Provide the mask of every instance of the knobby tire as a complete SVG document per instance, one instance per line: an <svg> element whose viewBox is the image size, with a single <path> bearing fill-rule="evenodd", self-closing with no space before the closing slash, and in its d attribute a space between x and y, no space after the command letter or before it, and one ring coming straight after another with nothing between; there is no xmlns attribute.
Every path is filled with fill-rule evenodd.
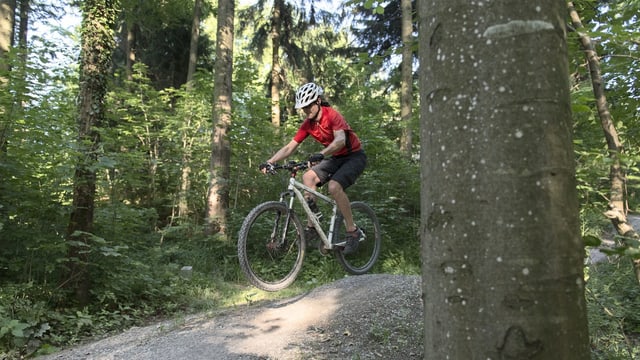
<svg viewBox="0 0 640 360"><path fill-rule="evenodd" d="M349 273L355 275L361 275L370 271L375 264L379 255L381 247L381 226L373 210L370 206L363 202L356 201L351 203L351 207L355 224L365 233L365 239L359 243L358 249L354 254L344 255L341 248L334 249L334 255L343 268ZM336 221L337 226L337 236L340 241L346 237L346 231L342 215L340 215Z"/></svg>
<svg viewBox="0 0 640 360"><path fill-rule="evenodd" d="M292 284L301 270L305 254L305 243L302 224L296 214L289 211L285 203L276 201L269 201L261 204L254 208L246 217L240 230L237 244L240 267L251 284L265 291L279 291ZM286 234L286 244L278 246L271 239L275 229L275 241L281 240L287 219L289 220L288 228Z"/></svg>

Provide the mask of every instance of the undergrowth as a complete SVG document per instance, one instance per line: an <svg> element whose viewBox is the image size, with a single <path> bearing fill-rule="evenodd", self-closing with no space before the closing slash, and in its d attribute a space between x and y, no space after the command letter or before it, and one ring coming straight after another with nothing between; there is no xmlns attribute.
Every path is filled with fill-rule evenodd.
<svg viewBox="0 0 640 360"><path fill-rule="evenodd" d="M640 286L637 281L631 263L628 258L609 257L607 261L591 265L585 269L587 284L585 294L586 298L593 360L628 360L640 358Z"/></svg>
<svg viewBox="0 0 640 360"><path fill-rule="evenodd" d="M322 256L316 251L310 251L297 281L289 288L276 293L265 292L248 285L237 264L235 242L224 239L205 237L197 227L177 227L165 232L160 243L157 238L140 239L137 247L131 246L110 250L107 257L95 259L96 269L93 280L100 280L101 286L94 286L91 304L84 307L64 306L65 290L46 284L25 283L17 284L4 284L0 290L0 359L26 358L54 352L62 348L101 336L120 332L132 326L140 326L169 318L178 318L195 313L217 313L240 306L249 306L262 301L289 298L346 276L344 271L332 256ZM640 287L635 278L629 259L610 256L608 260L585 267L587 307L593 360L640 359ZM384 246L391 239L383 239L383 250L373 272L412 275L420 275L420 249L414 226L406 226L406 233L398 237L408 239L403 246Z"/></svg>

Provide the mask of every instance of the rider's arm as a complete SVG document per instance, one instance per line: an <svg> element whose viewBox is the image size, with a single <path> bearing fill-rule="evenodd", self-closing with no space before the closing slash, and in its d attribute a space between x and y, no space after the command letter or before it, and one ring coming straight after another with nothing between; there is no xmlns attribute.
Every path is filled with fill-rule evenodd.
<svg viewBox="0 0 640 360"><path fill-rule="evenodd" d="M282 160L287 158L288 157L296 150L299 145L299 143L294 140L291 140L291 141L274 154L271 158L266 161L269 163L275 163Z"/></svg>
<svg viewBox="0 0 640 360"><path fill-rule="evenodd" d="M321 153L326 156L332 155L342 149L346 144L346 134L344 130L334 130L334 138L332 142L319 153Z"/></svg>

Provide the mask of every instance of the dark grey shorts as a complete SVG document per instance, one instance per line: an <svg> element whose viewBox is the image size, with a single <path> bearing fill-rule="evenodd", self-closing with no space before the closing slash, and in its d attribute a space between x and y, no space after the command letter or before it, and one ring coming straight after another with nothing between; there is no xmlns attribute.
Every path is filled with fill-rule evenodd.
<svg viewBox="0 0 640 360"><path fill-rule="evenodd" d="M365 168L367 163L367 159L365 154L362 150L344 156L332 157L326 159L311 168L318 176L322 182L317 186L321 186L330 180L334 180L341 184L344 190L345 189L354 184L357 178L361 175Z"/></svg>

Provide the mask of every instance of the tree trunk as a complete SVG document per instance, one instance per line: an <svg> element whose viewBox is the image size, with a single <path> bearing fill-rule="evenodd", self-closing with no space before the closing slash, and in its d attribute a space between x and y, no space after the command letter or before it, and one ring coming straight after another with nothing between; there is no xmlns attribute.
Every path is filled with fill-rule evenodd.
<svg viewBox="0 0 640 360"><path fill-rule="evenodd" d="M273 11L271 20L272 56L271 85L270 94L271 94L272 114L271 119L273 126L280 127L281 111L280 106L281 70L279 54L280 50L281 36L280 32L282 25L281 20L281 16L284 6L284 1L280 0L274 0Z"/></svg>
<svg viewBox="0 0 640 360"><path fill-rule="evenodd" d="M2 75L10 70L8 58L8 54L13 45L13 37L15 25L15 16L16 4L15 0L0 0L0 59L4 60L0 62L0 89L3 93L8 94L7 88L9 79ZM7 99L0 104L0 156L6 154L7 149L6 144L11 128L10 109L12 100Z"/></svg>
<svg viewBox="0 0 640 360"><path fill-rule="evenodd" d="M132 20L128 20L126 24L127 31L125 48L126 60L125 66L126 70L127 80L133 81L133 66L136 60L135 46L136 40L135 22Z"/></svg>
<svg viewBox="0 0 640 360"><path fill-rule="evenodd" d="M8 53L11 49L15 23L15 9L16 5L15 0L0 0L0 95L0 113L0 163L3 163L8 151L7 145L13 126L13 121L11 111L14 102L9 90L9 79L3 75L10 70L8 58ZM4 181L0 180L0 204L4 203L3 198L7 192ZM0 223L6 222L8 215L6 207L0 207Z"/></svg>
<svg viewBox="0 0 640 360"><path fill-rule="evenodd" d="M112 51L115 46L113 28L116 12L114 2L109 0L88 0L83 3L82 10L80 72L80 90L78 104L78 141L79 151L74 178L72 210L66 236L70 242L68 253L70 275L65 285L75 290L76 301L80 304L87 304L89 299L90 277L88 272L89 260L88 255L91 249L91 233L93 229L93 222L96 182L96 166L98 159L98 153L101 146L99 132L105 120L105 99L107 91L107 75L110 71Z"/></svg>
<svg viewBox="0 0 640 360"><path fill-rule="evenodd" d="M611 182L609 208L605 214L611 221L618 234L624 237L639 239L640 237L627 221L627 208L625 199L626 189L626 173L620 161L620 156L624 150L615 127L608 105L603 83L598 56L594 46L589 35L583 31L584 27L572 1L568 3L569 12L573 26L578 33L581 45L588 63L594 96L600 121L605 137L611 162L609 178ZM636 278L640 283L640 259L632 259Z"/></svg>
<svg viewBox="0 0 640 360"><path fill-rule="evenodd" d="M16 0L0 0L0 58L6 58L7 54L13 45L13 38L15 23Z"/></svg>
<svg viewBox="0 0 640 360"><path fill-rule="evenodd" d="M401 151L405 153L407 158L411 159L412 153L412 141L413 136L411 127L413 87L413 48L414 44L413 37L413 17L412 0L401 0L402 16L402 38L403 48L402 53L401 110L401 120L403 132L400 144Z"/></svg>
<svg viewBox="0 0 640 360"><path fill-rule="evenodd" d="M18 39L19 47L24 50L23 58L23 62L26 63L26 54L28 38L28 31L30 8L30 0L20 0L20 21L18 35Z"/></svg>
<svg viewBox="0 0 640 360"><path fill-rule="evenodd" d="M17 68L19 71L15 77L21 80L16 82L14 87L15 93L14 108L13 112L16 118L20 118L24 116L24 108L23 104L26 102L25 95L27 94L28 90L26 86L27 81L26 77L28 56L28 36L30 8L30 0L20 0L19 5L20 8L18 34L19 64L11 71L14 72Z"/></svg>
<svg viewBox="0 0 640 360"><path fill-rule="evenodd" d="M182 142L181 177L180 183L180 187L178 195L178 216L181 218L188 216L189 212L188 205L188 194L190 189L191 157L191 142L189 139L188 131L191 127L191 119L187 118L181 134ZM201 0L195 0L190 43L189 60L186 85L188 91L193 90L193 79L196 69L198 53L198 48Z"/></svg>
<svg viewBox="0 0 640 360"><path fill-rule="evenodd" d="M198 52L198 42L199 38L200 22L201 4L202 0L195 0L194 7L191 34L189 55L189 59L187 77L187 87L188 89L192 88L192 83L196 68Z"/></svg>
<svg viewBox="0 0 640 360"><path fill-rule="evenodd" d="M583 275L583 245L580 235L574 161L565 28L566 3L555 0L528 2L509 0L494 4L456 0L426 0L419 3L420 22L421 154L421 230L423 269L425 356L434 359L588 359L590 355Z"/></svg>
<svg viewBox="0 0 640 360"><path fill-rule="evenodd" d="M191 139L190 141L188 130L191 126L191 119L187 116L185 127L182 131L181 138L182 136L182 148L181 171L180 187L178 197L178 218L184 218L189 215L188 194L190 190L191 158Z"/></svg>
<svg viewBox="0 0 640 360"><path fill-rule="evenodd" d="M207 211L208 233L218 232L226 233L226 220L229 201L229 193L228 184L230 173L230 165L231 149L227 134L231 121L233 56L234 24L235 7L234 0L220 0L218 4L218 17L216 55L214 87L214 96L212 144L212 149L210 167L210 185L207 198Z"/></svg>

